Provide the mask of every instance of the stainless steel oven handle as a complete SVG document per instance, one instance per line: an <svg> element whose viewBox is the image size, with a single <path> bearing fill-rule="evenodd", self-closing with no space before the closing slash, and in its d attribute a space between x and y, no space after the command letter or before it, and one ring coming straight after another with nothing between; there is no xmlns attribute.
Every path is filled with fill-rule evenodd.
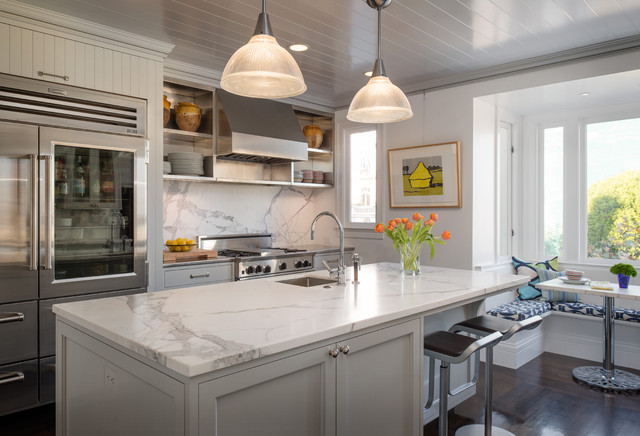
<svg viewBox="0 0 640 436"><path fill-rule="evenodd" d="M24 381L24 373L20 371L16 371L14 372L0 373L0 385L1 385Z"/></svg>
<svg viewBox="0 0 640 436"><path fill-rule="evenodd" d="M37 174L38 170L38 163L36 155L29 155L30 163L31 200L30 204L31 208L31 233L30 250L31 252L29 270L33 271L37 270L38 264L38 225L37 206L38 184Z"/></svg>
<svg viewBox="0 0 640 436"><path fill-rule="evenodd" d="M47 239L45 243L45 260L44 269L51 270L53 267L53 250L54 228L54 185L53 181L54 167L53 157L49 155L44 155L45 163L45 176L44 181L45 181L47 224Z"/></svg>
<svg viewBox="0 0 640 436"><path fill-rule="evenodd" d="M16 322L25 320L24 319L24 314L19 312L11 312L9 313L0 313L0 324L3 323Z"/></svg>

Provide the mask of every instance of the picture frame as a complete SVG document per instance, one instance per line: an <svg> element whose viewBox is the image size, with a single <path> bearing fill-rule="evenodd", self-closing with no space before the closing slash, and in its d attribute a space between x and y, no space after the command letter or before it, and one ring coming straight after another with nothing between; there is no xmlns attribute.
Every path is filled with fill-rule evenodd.
<svg viewBox="0 0 640 436"><path fill-rule="evenodd" d="M399 148L388 150L389 180L390 208L456 207L462 207L460 171L460 141Z"/></svg>

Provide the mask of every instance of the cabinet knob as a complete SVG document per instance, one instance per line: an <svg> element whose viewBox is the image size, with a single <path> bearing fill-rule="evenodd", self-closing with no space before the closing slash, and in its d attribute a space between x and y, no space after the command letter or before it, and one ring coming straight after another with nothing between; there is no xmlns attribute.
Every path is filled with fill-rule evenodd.
<svg viewBox="0 0 640 436"><path fill-rule="evenodd" d="M340 351L345 355L347 355L348 354L350 350L349 346L345 345L341 347L340 346Z"/></svg>
<svg viewBox="0 0 640 436"><path fill-rule="evenodd" d="M329 353L333 358L337 358L337 357L339 354L340 350L336 349L333 349L329 351Z"/></svg>

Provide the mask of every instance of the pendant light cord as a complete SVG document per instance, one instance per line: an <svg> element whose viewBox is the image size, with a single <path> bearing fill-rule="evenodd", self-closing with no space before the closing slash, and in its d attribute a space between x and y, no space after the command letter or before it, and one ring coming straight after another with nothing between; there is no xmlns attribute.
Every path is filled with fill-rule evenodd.
<svg viewBox="0 0 640 436"><path fill-rule="evenodd" d="M266 13L266 0L262 0L262 13Z"/></svg>
<svg viewBox="0 0 640 436"><path fill-rule="evenodd" d="M378 31L377 52L377 57L379 61L381 58L381 21L382 9L379 5L377 8L378 14Z"/></svg>

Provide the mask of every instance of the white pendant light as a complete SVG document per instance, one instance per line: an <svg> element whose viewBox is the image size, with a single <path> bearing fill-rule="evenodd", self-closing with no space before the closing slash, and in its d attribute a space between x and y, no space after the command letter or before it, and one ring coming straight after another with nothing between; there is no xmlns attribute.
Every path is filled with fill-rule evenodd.
<svg viewBox="0 0 640 436"><path fill-rule="evenodd" d="M386 73L381 56L381 11L390 4L392 0L366 0L367 4L378 11L378 52L372 75L367 84L358 91L351 103L347 116L348 120L364 123L385 123L401 121L411 118L413 114L409 101L402 91L390 81Z"/></svg>
<svg viewBox="0 0 640 436"><path fill-rule="evenodd" d="M228 61L223 72L220 82L221 87L227 91L235 94L248 97L274 99L291 97L302 94L307 89L299 67L290 53L278 44L272 32L268 16L266 12L266 0L262 0L262 9L255 28L254 34L248 43L237 50Z"/></svg>

